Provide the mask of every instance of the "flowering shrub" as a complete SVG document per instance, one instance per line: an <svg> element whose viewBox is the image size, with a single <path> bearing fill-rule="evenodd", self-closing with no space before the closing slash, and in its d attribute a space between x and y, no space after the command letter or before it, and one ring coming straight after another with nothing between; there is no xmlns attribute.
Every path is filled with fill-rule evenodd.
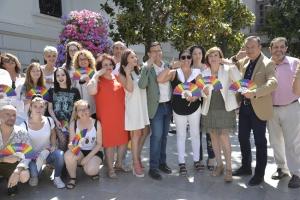
<svg viewBox="0 0 300 200"><path fill-rule="evenodd" d="M64 27L59 36L59 43L57 47L58 53L57 65L60 66L65 62L65 50L66 52L65 46L68 42L72 41L76 41L81 43L84 48L92 52L94 56L98 53L106 52L111 48L112 42L108 36L109 32L108 31L109 26L108 25L109 23L107 19L99 13L94 12L87 10L82 10L80 11L71 11L68 16L62 17L62 23Z"/></svg>

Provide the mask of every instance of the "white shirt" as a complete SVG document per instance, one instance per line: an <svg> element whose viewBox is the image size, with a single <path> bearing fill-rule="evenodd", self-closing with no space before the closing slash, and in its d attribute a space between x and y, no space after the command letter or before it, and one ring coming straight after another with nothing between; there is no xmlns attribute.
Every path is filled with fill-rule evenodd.
<svg viewBox="0 0 300 200"><path fill-rule="evenodd" d="M115 68L112 73L113 75L118 76L119 75L120 63L120 62L116 64Z"/></svg>
<svg viewBox="0 0 300 200"><path fill-rule="evenodd" d="M159 101L160 103L165 102L166 102L170 101L171 97L170 82L168 81L164 83L159 83L158 86L159 84L160 97ZM165 68L164 67L165 63L163 61L162 64L159 68L157 65L153 63L154 68L157 76L163 71L164 71Z"/></svg>
<svg viewBox="0 0 300 200"><path fill-rule="evenodd" d="M49 117L48 119L46 118L48 117L43 116L42 118L44 126L39 130L34 130L30 129L28 125L28 121L27 120L28 132L29 136L31 140L32 147L35 152L40 152L45 149L48 148L50 148L50 141L51 131L55 126L53 119ZM26 126L23 122L20 126L26 130ZM50 123L51 124L49 124L48 120L49 119Z"/></svg>

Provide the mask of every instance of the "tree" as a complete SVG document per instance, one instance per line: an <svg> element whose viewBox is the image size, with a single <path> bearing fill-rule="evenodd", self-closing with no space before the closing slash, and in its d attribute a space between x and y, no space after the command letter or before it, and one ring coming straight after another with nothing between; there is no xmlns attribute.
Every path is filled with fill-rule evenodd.
<svg viewBox="0 0 300 200"><path fill-rule="evenodd" d="M172 4L177 1L173 0L163 0L159 1L141 0L113 0L115 7L119 7L122 13L116 13L112 7L112 6L108 4L108 0L105 4L100 4L101 8L110 16L112 20L110 24L110 28L111 30L110 34L113 40L124 40L128 45L141 44L145 44L145 53L150 46L151 42L156 41L164 42L168 41L169 37L169 30L167 26L168 19L172 8Z"/></svg>
<svg viewBox="0 0 300 200"><path fill-rule="evenodd" d="M170 38L176 49L182 49L193 44L200 44L207 48L214 46L221 47L225 55L230 55L234 52L238 51L244 39L244 35L241 31L241 29L251 25L254 23L254 15L238 0L203 0L199 1L185 0L178 1L174 6L171 18L171 31L172 33Z"/></svg>
<svg viewBox="0 0 300 200"><path fill-rule="evenodd" d="M245 35L240 32L241 28L251 25L254 21L254 15L238 0L163 0L159 1L141 0L113 0L115 6L120 7L120 12L116 13L108 3L101 4L101 7L114 19L111 28L114 28L111 33L112 39L122 39L128 44L139 44L141 43L145 45L145 50L147 50L151 42L155 40L162 42L170 41L177 50L181 50L192 44L201 44L207 48L214 46L220 46L225 52L238 51ZM117 25L117 30L113 25Z"/></svg>
<svg viewBox="0 0 300 200"><path fill-rule="evenodd" d="M263 27L263 32L267 33L268 37L272 39L276 37L283 36L288 39L289 53L295 56L300 56L300 17L300 0L271 0L270 3L269 8L267 12L266 19L266 24L264 28Z"/></svg>

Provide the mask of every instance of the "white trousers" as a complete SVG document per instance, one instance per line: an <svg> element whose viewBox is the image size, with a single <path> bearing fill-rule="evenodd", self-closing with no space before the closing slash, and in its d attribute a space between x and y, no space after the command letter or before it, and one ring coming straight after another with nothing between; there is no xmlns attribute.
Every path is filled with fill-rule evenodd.
<svg viewBox="0 0 300 200"><path fill-rule="evenodd" d="M185 163L185 148L187 129L187 125L188 123L190 128L189 130L191 138L192 147L193 153L193 160L195 161L199 161L200 143L200 124L201 110L201 106L199 106L199 108L193 113L189 115L179 115L174 112L173 111L173 116L175 121L176 127L177 142L178 158L178 162L181 163Z"/></svg>
<svg viewBox="0 0 300 200"><path fill-rule="evenodd" d="M282 169L284 172L288 172L288 168L291 173L300 176L300 105L298 101L286 106L277 107L273 106L273 118L270 120L268 122L269 137L270 143L274 151L274 155L275 161L278 167Z"/></svg>

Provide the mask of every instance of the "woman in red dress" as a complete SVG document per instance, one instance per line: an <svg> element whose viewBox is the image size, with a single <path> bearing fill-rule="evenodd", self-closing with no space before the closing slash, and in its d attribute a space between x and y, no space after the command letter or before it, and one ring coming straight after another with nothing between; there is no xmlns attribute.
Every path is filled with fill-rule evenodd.
<svg viewBox="0 0 300 200"><path fill-rule="evenodd" d="M124 89L117 79L112 73L113 69L115 68L115 64L112 57L107 54L103 54L99 60L98 60L96 65L97 71L89 82L88 85L88 91L90 95L95 95L96 111L97 119L101 122L103 130L103 146L105 150L105 154L108 168L108 176L111 178L116 178L115 170L126 171L122 165L129 137L128 131L125 131L125 94ZM113 168L114 156L114 152L115 148L117 151L117 159L114 167Z"/></svg>

